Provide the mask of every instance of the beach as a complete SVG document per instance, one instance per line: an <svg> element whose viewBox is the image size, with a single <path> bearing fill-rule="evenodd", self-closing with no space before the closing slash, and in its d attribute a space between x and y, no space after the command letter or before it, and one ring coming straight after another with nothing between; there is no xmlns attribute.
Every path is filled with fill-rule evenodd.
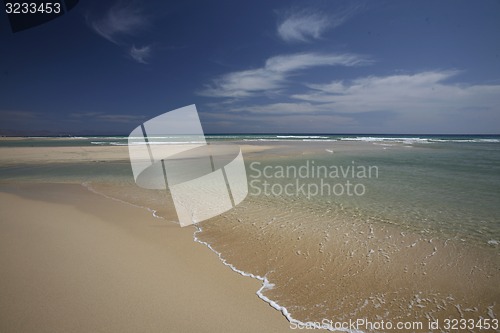
<svg viewBox="0 0 500 333"><path fill-rule="evenodd" d="M216 255L201 244L193 242L194 227L181 228L175 224L153 217L149 211L95 194L80 185L58 184L15 185L1 186L0 201L0 261L2 281L0 285L0 332L194 332L245 332L266 331L281 332L288 331L289 324L283 316L254 294L260 287L259 281L236 274L221 263Z"/></svg>
<svg viewBox="0 0 500 333"><path fill-rule="evenodd" d="M476 1L221 1L69 1L5 1L5 19L0 34L0 213L0 333L193 332L500 333L500 22L500 0Z"/></svg>
<svg viewBox="0 0 500 333"><path fill-rule="evenodd" d="M307 136L221 136L211 140L211 144L239 145L244 155L249 187L248 197L229 212L181 229L168 191L139 189L132 177L125 138L22 138L0 141L0 235L2 284L0 288L0 330L9 332L50 331L168 331L277 332L306 327L352 332L388 332L392 328L377 326L383 323L407 323L415 326L398 330L410 332L449 331L443 326L446 320L463 320L481 324L497 322L500 304L500 262L498 210L499 159L498 138L410 138ZM373 324L352 326L342 324L364 319ZM491 326L487 329L474 328L469 331L499 331Z"/></svg>

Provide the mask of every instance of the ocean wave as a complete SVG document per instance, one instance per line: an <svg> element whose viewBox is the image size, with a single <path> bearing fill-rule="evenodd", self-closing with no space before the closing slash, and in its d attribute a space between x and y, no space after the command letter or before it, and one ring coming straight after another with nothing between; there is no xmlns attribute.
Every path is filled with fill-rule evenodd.
<svg viewBox="0 0 500 333"><path fill-rule="evenodd" d="M172 141L172 142L165 141L165 142L152 141L146 142L142 141L144 142L132 142L130 145L147 145L145 144L152 145L182 145L187 144L185 145L192 144L204 144L204 142L200 141L194 141L176 142ZM128 146L129 144L129 143L125 142L107 141L92 141L91 144L98 145L103 145L124 146Z"/></svg>
<svg viewBox="0 0 500 333"><path fill-rule="evenodd" d="M126 143L120 142L102 141L91 141L90 143L93 145L110 145L121 146L125 146L128 144Z"/></svg>
<svg viewBox="0 0 500 333"><path fill-rule="evenodd" d="M290 141L292 140L278 139L268 139L260 138L258 139L243 139L243 141L254 142L258 141L259 142L283 142Z"/></svg>
<svg viewBox="0 0 500 333"><path fill-rule="evenodd" d="M314 136L300 135L296 136L294 135L290 135L282 136L278 135L275 137L280 138L292 138L309 139L327 139L330 137L326 136Z"/></svg>
<svg viewBox="0 0 500 333"><path fill-rule="evenodd" d="M500 139L489 139L483 138L485 139L481 139L477 138L479 139L427 139L431 142L447 142L466 143L499 143L500 141Z"/></svg>
<svg viewBox="0 0 500 333"><path fill-rule="evenodd" d="M452 138L448 139L444 138L432 138L410 137L363 137L360 136L356 137L343 137L339 139L342 141L354 141L377 142L392 142L409 144L418 143L446 143L450 142L457 143L499 143L500 139L487 138L461 139Z"/></svg>
<svg viewBox="0 0 500 333"><path fill-rule="evenodd" d="M254 142L292 142L290 141L297 142L295 141L302 142L330 142L339 141L335 139L306 139L301 137L300 140L298 137L296 140L284 139L261 138L251 139L243 139L243 141Z"/></svg>
<svg viewBox="0 0 500 333"><path fill-rule="evenodd" d="M399 137L344 137L339 139L342 141L355 141L376 142L392 142L413 143L427 143L430 141L429 140L425 138L411 137L413 138Z"/></svg>

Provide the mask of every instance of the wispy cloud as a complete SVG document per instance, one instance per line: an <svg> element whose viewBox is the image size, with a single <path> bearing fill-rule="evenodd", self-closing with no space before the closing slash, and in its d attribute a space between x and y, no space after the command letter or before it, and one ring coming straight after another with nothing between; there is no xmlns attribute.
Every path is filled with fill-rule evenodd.
<svg viewBox="0 0 500 333"><path fill-rule="evenodd" d="M343 24L362 8L358 6L351 6L343 10L339 10L335 13L328 13L315 9L292 9L285 13L278 23L277 29L277 33L280 38L287 42L307 42L314 39L320 39L323 33L328 29L333 29Z"/></svg>
<svg viewBox="0 0 500 333"><path fill-rule="evenodd" d="M269 58L261 68L232 72L221 76L213 80L212 84L208 85L199 94L204 96L215 97L230 97L237 98L248 97L260 92L268 92L282 88L291 74L313 67L322 66L355 66L370 63L369 59L360 55L350 54L331 54L309 53L298 53L300 54L282 55Z"/></svg>
<svg viewBox="0 0 500 333"><path fill-rule="evenodd" d="M426 112L435 113L466 108L497 108L500 101L500 85L475 85L455 84L446 82L461 72L456 70L447 71L429 71L412 74L402 74L386 76L372 76L356 79L350 82L336 81L326 84L308 84L310 90L303 94L296 94L290 97L313 103L320 103L338 111L350 113L389 110L399 113L404 112Z"/></svg>
<svg viewBox="0 0 500 333"><path fill-rule="evenodd" d="M368 76L349 81L335 81L325 84L307 84L308 90L303 93L291 95L291 101L254 105L242 105L230 108L232 115L238 114L247 119L265 118L268 123L272 119L279 119L294 128L301 128L298 120L303 120L302 132L320 132L328 123L330 128L327 132L338 130L342 132L354 131L369 132L399 131L404 132L481 132L488 131L492 133L500 131L500 85L451 83L462 71L452 70L437 70L406 74L400 74L384 76ZM343 125L339 130L335 125Z"/></svg>
<svg viewBox="0 0 500 333"><path fill-rule="evenodd" d="M150 57L151 53L151 46L147 45L147 46L137 48L134 44L130 49L129 53L132 58L136 61L140 63L147 64L147 59Z"/></svg>
<svg viewBox="0 0 500 333"><path fill-rule="evenodd" d="M279 37L288 42L304 42L313 39L318 39L325 30L333 24L326 15L317 12L309 11L303 11L290 13L278 24L277 31Z"/></svg>
<svg viewBox="0 0 500 333"><path fill-rule="evenodd" d="M104 38L116 44L119 44L119 38L125 35L133 35L147 26L148 22L146 18L140 10L130 4L117 3L108 10L104 17L94 20L89 23L93 30Z"/></svg>
<svg viewBox="0 0 500 333"><path fill-rule="evenodd" d="M104 16L94 19L87 16L88 25L99 35L109 41L123 48L125 48L131 59L143 64L147 64L146 59L151 56L152 48L150 44L136 49L135 45L129 46L127 41L131 36L135 36L144 30L149 26L149 20L141 9L130 3L118 2L109 9Z"/></svg>

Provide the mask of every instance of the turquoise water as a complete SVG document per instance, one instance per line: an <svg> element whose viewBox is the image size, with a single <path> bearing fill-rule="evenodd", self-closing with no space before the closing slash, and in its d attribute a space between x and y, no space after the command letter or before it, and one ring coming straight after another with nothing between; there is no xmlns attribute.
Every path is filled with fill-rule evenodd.
<svg viewBox="0 0 500 333"><path fill-rule="evenodd" d="M267 148L262 151L244 153L245 165L250 186L247 198L234 209L199 224L203 231L196 236L211 246L240 271L267 277L274 287L264 289L265 295L287 309L292 317L304 322L325 318L348 319L354 314L373 318L425 320L430 315L439 318L458 318L457 309L467 309L460 317L492 317L499 313L498 273L500 249L500 136L435 136L281 135L212 135L207 140L213 143L226 142ZM165 208L174 204L166 191L144 190L135 185L126 149L127 137L86 137L82 138L34 138L0 141L0 147L67 147L75 147L76 156L85 152L86 161L21 162L7 159L0 166L0 182L62 182L83 183L96 192L154 210L168 221L176 221L175 213ZM311 195L302 192L255 194L255 187L263 191L263 181L278 189L288 185L318 185L323 181L330 187L347 183L364 186L362 195L322 193ZM357 167L376 167L376 173L367 178L348 172L338 177L330 173L298 175L291 171L312 166L336 170ZM94 146L117 147L123 160L92 160L92 149L80 149ZM290 175L275 173L280 167L291 170ZM264 169L274 171L264 175Z"/></svg>
<svg viewBox="0 0 500 333"><path fill-rule="evenodd" d="M384 142L377 150L367 149L348 151L337 151L334 143L306 156L298 155L289 159L285 162L279 158L262 162L259 167L282 165L294 165L298 168L308 161L316 166L356 167L376 167L377 174L370 177L360 178L352 174L334 179L326 176L304 179L301 183L319 185L322 177L327 184L345 184L348 180L352 185L359 184L363 186L363 194L349 196L345 192L340 195L324 192L309 198L302 193L287 199L301 200L304 205L313 206L320 211L334 203L341 206L345 215L356 215L363 219L383 223L393 224L412 231L429 233L440 237L461 239L478 244L493 245L500 241L500 143L479 141L464 141L475 139L465 138L461 142L452 141L420 142L409 144L399 141L395 143ZM276 183L285 185L293 182L294 178L291 174L289 178L268 179L269 187ZM250 169L248 173L250 179L258 174ZM330 154L326 149L335 152Z"/></svg>
<svg viewBox="0 0 500 333"><path fill-rule="evenodd" d="M343 135L321 134L216 134L206 135L207 142L228 141L263 142L289 142L300 141L304 142L346 141L359 141L383 143L404 143L408 144L429 143L500 143L500 135L395 135L369 135L347 134ZM18 139L4 140L0 140L0 147L45 147L72 146L127 145L128 136L87 136L83 137L29 137Z"/></svg>
<svg viewBox="0 0 500 333"><path fill-rule="evenodd" d="M473 145L462 143L438 143L440 144L397 151L390 150L384 155L366 157L372 163L376 163L380 169L380 178L371 184L370 189L366 196L365 208L368 215L375 216L380 213L381 218L408 224L415 224L419 230L426 229L444 233L449 236L486 242L500 238L500 146L496 144L477 144Z"/></svg>
<svg viewBox="0 0 500 333"><path fill-rule="evenodd" d="M377 166L379 176L366 179L325 179L331 182L350 180L354 183L362 183L365 192L362 196L332 195L315 195L313 199L299 195L292 199L302 200L313 206L326 207L333 201L347 212L382 222L394 224L419 231L432 232L443 235L491 245L500 240L500 136L378 135L322 135L254 134L250 135L207 135L208 142L232 141L244 144L282 144L290 149L274 154L272 149L263 155L245 155L249 180L253 180L250 162L261 161L261 168L267 165L302 165L307 161L326 166ZM123 161L72 163L56 163L39 165L10 163L0 167L0 180L102 182L133 183L130 165L127 159ZM0 140L0 147L51 147L94 146L127 146L127 136L70 138L24 138L16 140ZM365 147L374 147L379 149L336 149L339 144L349 144ZM292 178L277 179L269 179L270 184L291 182ZM318 179L309 179L304 182L318 182Z"/></svg>

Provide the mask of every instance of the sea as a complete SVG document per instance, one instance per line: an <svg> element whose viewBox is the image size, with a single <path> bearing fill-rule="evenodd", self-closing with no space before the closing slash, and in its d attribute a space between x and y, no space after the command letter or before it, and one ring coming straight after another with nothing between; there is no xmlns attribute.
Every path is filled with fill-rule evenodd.
<svg viewBox="0 0 500 333"><path fill-rule="evenodd" d="M211 248L234 272L262 280L262 288L255 292L259 297L284 315L294 327L313 328L352 332L379 332L392 330L380 323L422 323L407 331L432 331L428 325L463 320L480 324L497 322L500 315L500 135L467 135L283 134L215 134L206 136L207 143L217 145L238 145L242 148L249 188L247 198L232 210L193 226L193 239ZM62 182L79 183L97 193L143 207L167 223L176 223L177 218L167 206L173 204L166 191L140 189L135 185L129 161L125 153L122 158L108 161L104 159L32 162L3 159L0 165L0 183L25 182ZM0 148L19 147L63 147L81 155L92 147L122 147L126 154L127 136L82 136L78 137L33 137L0 139ZM359 321L355 329L343 323ZM462 331L486 331L475 326ZM492 326L487 331L500 331Z"/></svg>

